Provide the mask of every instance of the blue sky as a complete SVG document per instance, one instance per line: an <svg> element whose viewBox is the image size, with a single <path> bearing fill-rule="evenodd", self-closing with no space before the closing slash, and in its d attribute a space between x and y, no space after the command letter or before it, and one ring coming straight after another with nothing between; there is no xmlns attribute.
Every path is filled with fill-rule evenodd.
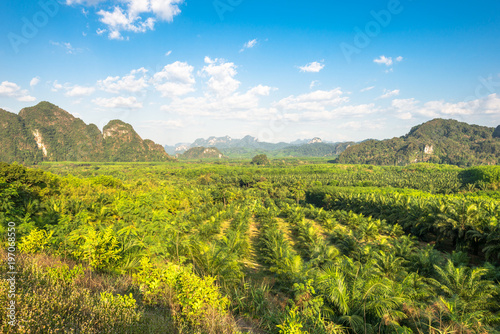
<svg viewBox="0 0 500 334"><path fill-rule="evenodd" d="M208 0L55 0L0 2L0 108L14 112L42 101L50 101L85 121L103 127L109 120L117 118L132 124L140 135L162 144L189 142L201 137L228 135L238 139L248 134L272 142L318 137L332 141L361 140L368 138L384 139L403 135L413 126L437 117L455 119L481 125L496 126L500 121L500 2L480 0L473 2L408 0L368 1L314 1Z"/></svg>

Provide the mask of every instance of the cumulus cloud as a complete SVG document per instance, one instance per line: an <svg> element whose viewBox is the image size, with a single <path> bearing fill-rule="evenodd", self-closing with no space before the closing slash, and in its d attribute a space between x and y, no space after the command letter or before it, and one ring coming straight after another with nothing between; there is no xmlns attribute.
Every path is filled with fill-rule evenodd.
<svg viewBox="0 0 500 334"><path fill-rule="evenodd" d="M77 97L88 96L92 94L95 90L95 88L93 87L88 87L76 85L72 86L68 86L64 88L68 91L66 91L65 95L69 97Z"/></svg>
<svg viewBox="0 0 500 334"><path fill-rule="evenodd" d="M92 100L92 102L101 107L113 109L140 109L143 107L142 103L138 102L135 97L127 97L117 96L119 97L105 98L97 98Z"/></svg>
<svg viewBox="0 0 500 334"><path fill-rule="evenodd" d="M263 85L258 85L250 89L243 93L236 92L230 95L224 96L219 96L207 95L200 97L191 97L180 99L175 99L168 105L161 106L161 109L167 111L190 116L205 116L214 119L222 119L257 120L268 119L271 113L270 109L260 106L261 98L269 95L275 88Z"/></svg>
<svg viewBox="0 0 500 334"><path fill-rule="evenodd" d="M393 57L387 57L384 55L383 55L378 58L374 59L374 62L378 64L383 64L387 66L391 66L394 62L392 58ZM404 58L401 56L399 56L395 58L396 63L397 62L401 62Z"/></svg>
<svg viewBox="0 0 500 334"><path fill-rule="evenodd" d="M245 43L240 51L241 52L245 51L245 49L253 48L254 47L258 44L258 40L256 39L252 39L254 40L251 40Z"/></svg>
<svg viewBox="0 0 500 334"><path fill-rule="evenodd" d="M133 69L129 74L122 77L118 76L108 76L106 79L97 81L97 86L102 90L107 92L112 93L118 94L123 92L136 93L141 91L147 88L148 86L146 75L148 71L145 68Z"/></svg>
<svg viewBox="0 0 500 334"><path fill-rule="evenodd" d="M167 65L159 72L155 73L152 79L152 82L156 90L160 92L163 97L178 97L189 93L195 91L194 86L196 81L193 75L194 67L185 62L176 61L174 63Z"/></svg>
<svg viewBox="0 0 500 334"><path fill-rule="evenodd" d="M120 40L123 39L122 32L126 32L143 33L149 30L153 30L157 21L161 21L172 22L174 17L181 12L179 5L183 3L183 0L126 0L117 4L113 9L109 11L101 9L97 13L100 17L100 22L106 25L109 32L107 38Z"/></svg>
<svg viewBox="0 0 500 334"><path fill-rule="evenodd" d="M36 76L38 77L33 77L30 82L30 86L33 87L37 85L38 85L38 84L40 81L40 77Z"/></svg>
<svg viewBox="0 0 500 334"><path fill-rule="evenodd" d="M308 64L307 65L301 66L299 68L301 72L317 73L321 71L325 66L323 63L319 62L312 62Z"/></svg>
<svg viewBox="0 0 500 334"><path fill-rule="evenodd" d="M482 98L473 100L454 103L446 102L442 100L438 101L430 101L423 104L413 98L409 99L396 99L392 101L392 106L395 111L403 116L399 118L409 118L413 115L416 114L427 117L438 117L459 116L487 114L500 114L500 97L496 94L492 94Z"/></svg>
<svg viewBox="0 0 500 334"><path fill-rule="evenodd" d="M400 90L399 89L391 90L393 91L385 89L384 92L385 93L378 98L379 99L383 99L392 97L397 96L400 94Z"/></svg>
<svg viewBox="0 0 500 334"><path fill-rule="evenodd" d="M387 57L383 55L378 58L374 59L373 61L378 64L383 64L387 66L391 66L393 63L392 57Z"/></svg>
<svg viewBox="0 0 500 334"><path fill-rule="evenodd" d="M235 92L240 87L240 81L234 79L237 73L235 64L231 62L227 62L222 59L212 59L208 57L205 57L205 65L199 74L203 77L209 77L207 84L210 92L218 96L228 96Z"/></svg>
<svg viewBox="0 0 500 334"><path fill-rule="evenodd" d="M36 98L29 95L28 91L25 89L23 89L15 83L7 81L3 81L0 85L0 97L5 97L14 98L19 101L24 102L31 102L36 100Z"/></svg>
<svg viewBox="0 0 500 334"><path fill-rule="evenodd" d="M319 90L309 93L296 96L292 95L275 103L274 106L283 110L310 111L323 111L328 108L336 106L349 101L349 97L345 96L340 88L336 88L329 91Z"/></svg>

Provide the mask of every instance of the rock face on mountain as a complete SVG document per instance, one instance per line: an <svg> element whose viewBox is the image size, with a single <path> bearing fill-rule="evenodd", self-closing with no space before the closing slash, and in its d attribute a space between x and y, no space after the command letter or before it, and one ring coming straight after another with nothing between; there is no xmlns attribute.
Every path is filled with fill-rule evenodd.
<svg viewBox="0 0 500 334"><path fill-rule="evenodd" d="M28 164L44 161L163 161L171 159L161 145L156 144L149 140L142 140L130 125L118 120L111 121L104 128L102 133L95 124L86 125L81 119L75 117L66 111L48 102L41 102L36 106L22 109L18 115L0 109L0 126L2 130L0 134L0 143L3 148L0 154L0 161L11 162L16 161Z"/></svg>
<svg viewBox="0 0 500 334"><path fill-rule="evenodd" d="M195 148L191 148L180 156L179 158L184 159L219 159L224 158L224 156L217 148L213 147L193 147Z"/></svg>
<svg viewBox="0 0 500 334"><path fill-rule="evenodd" d="M424 162L444 163L465 166L485 164L500 164L500 138L494 136L495 128L468 124L454 120L435 119L412 128L408 134L404 136L380 141L376 140L368 140L346 149L335 161L341 163L354 163L388 165L406 165L411 163Z"/></svg>

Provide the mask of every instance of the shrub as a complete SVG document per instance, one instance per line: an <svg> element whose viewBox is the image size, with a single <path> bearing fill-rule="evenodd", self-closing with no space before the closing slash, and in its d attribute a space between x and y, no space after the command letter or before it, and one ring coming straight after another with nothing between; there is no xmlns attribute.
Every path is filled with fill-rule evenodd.
<svg viewBox="0 0 500 334"><path fill-rule="evenodd" d="M19 248L22 252L26 253L31 254L37 253L44 250L45 247L49 242L52 236L53 232L47 233L47 231L35 228L31 231L29 235L22 237L19 244Z"/></svg>

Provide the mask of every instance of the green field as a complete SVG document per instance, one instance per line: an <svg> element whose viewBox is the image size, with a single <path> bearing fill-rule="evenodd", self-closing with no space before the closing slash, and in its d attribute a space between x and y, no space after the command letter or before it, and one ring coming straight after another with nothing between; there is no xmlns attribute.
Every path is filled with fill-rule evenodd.
<svg viewBox="0 0 500 334"><path fill-rule="evenodd" d="M0 287L1 333L388 333L495 333L500 331L500 166L462 168L444 165L416 164L406 167L328 164L326 158L312 159L276 159L266 166L253 165L247 160L122 163L43 163L32 169L21 165L0 163L0 227L3 259L15 254L15 298L8 297L14 286L3 278ZM9 324L8 305L15 299L15 325ZM2 277L8 277L9 261L1 262ZM15 229L16 249L8 248L12 241L9 228Z"/></svg>

